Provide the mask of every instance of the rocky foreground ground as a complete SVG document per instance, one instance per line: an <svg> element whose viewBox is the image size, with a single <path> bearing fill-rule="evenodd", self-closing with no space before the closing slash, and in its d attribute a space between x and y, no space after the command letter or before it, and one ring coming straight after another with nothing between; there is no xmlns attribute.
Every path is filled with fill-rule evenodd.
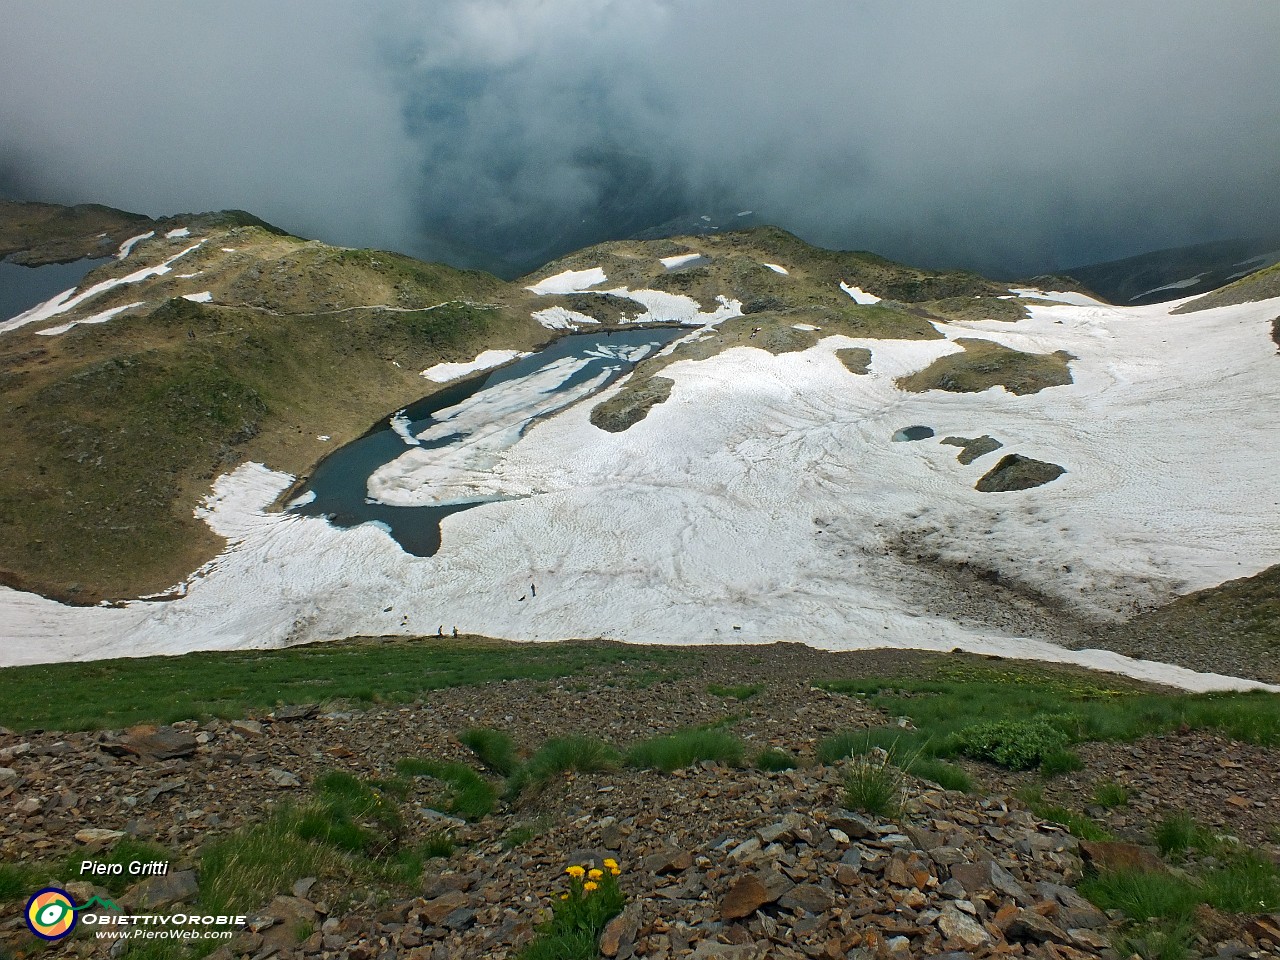
<svg viewBox="0 0 1280 960"><path fill-rule="evenodd" d="M817 743L835 732L894 722L859 699L816 688L813 680L911 670L899 651L838 655L782 645L704 653L691 671L668 673L619 665L593 683L516 681L436 691L415 704L356 710L329 704L280 709L261 716L122 731L76 733L0 731L0 859L11 864L104 854L124 836L150 840L172 853L170 875L141 882L116 897L125 909L144 910L198 902L200 848L264 819L277 804L304 803L316 778L335 768L366 778L391 778L406 756L476 762L455 735L477 725L508 730L525 749L563 733L586 733L623 745L677 729L720 721L754 750L774 745L799 755L804 766L776 773L704 762L671 775L633 769L566 775L470 824L431 809L438 787L420 777L404 804L406 841L449 832L455 851L428 862L423 878L405 887L339 874L304 878L257 905L250 927L213 957L445 960L515 956L565 886L565 866L617 859L626 906L605 931L600 949L607 958L846 958L1115 957L1110 944L1122 918L1095 908L1073 890L1090 863L1126 858L1155 863L1148 830L1158 815L1177 810L1280 859L1280 752L1190 732L1126 743L1083 745L1084 770L1050 781L966 762L978 786L968 795L908 777L902 814L884 819L845 808L842 767L812 762ZM1202 913L1197 947L1204 956L1280 956L1280 916ZM1033 781L1061 805L1092 814L1118 841L1090 844L1035 816L1012 794ZM0 910L0 939L16 957L33 952L17 901ZM1125 785L1133 799L1117 810L1085 809L1096 786L1104 781ZM80 937L58 947L70 956L122 955L124 947ZM745 701L707 691L716 683L763 685ZM70 888L77 899L107 892L84 881Z"/></svg>

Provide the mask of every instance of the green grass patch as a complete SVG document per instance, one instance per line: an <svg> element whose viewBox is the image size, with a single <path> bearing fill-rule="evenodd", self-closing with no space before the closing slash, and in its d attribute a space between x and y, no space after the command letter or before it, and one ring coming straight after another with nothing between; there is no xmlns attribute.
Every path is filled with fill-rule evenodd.
<svg viewBox="0 0 1280 960"><path fill-rule="evenodd" d="M1129 870L1104 873L1083 879L1078 887L1080 893L1103 910L1119 909L1136 921L1157 920L1190 920L1201 899L1198 889L1192 882L1167 872Z"/></svg>
<svg viewBox="0 0 1280 960"><path fill-rule="evenodd" d="M635 745L627 753L627 764L642 769L657 769L669 773L677 769L681 769L702 761L711 761L731 766L741 765L743 758L743 746L739 739L721 729L693 729L651 739Z"/></svg>
<svg viewBox="0 0 1280 960"><path fill-rule="evenodd" d="M419 852L424 860L447 858L451 856L457 847L452 837L448 831L435 831L427 836L419 846Z"/></svg>
<svg viewBox="0 0 1280 960"><path fill-rule="evenodd" d="M729 686L712 683L707 685L707 691L712 695L724 698L732 698L741 701L745 701L753 697L764 689L764 684L740 685L733 685Z"/></svg>
<svg viewBox="0 0 1280 960"><path fill-rule="evenodd" d="M37 868L19 864L0 863L0 904L27 897L34 893L41 873Z"/></svg>
<svg viewBox="0 0 1280 960"><path fill-rule="evenodd" d="M1162 818L1153 832L1153 840L1160 851L1165 857L1182 855L1192 848L1201 846L1206 838L1206 833L1188 813L1179 811Z"/></svg>
<svg viewBox="0 0 1280 960"><path fill-rule="evenodd" d="M126 871L119 875L94 876L93 881L115 895L120 895L130 886L138 882L138 878L127 873L128 865L134 861L145 862L157 861L170 862L176 859L168 850L156 844L125 836L109 848L91 856L87 855L81 850L75 850L68 853L63 861L60 877L66 880L79 879L82 862L90 858L98 863L122 865Z"/></svg>
<svg viewBox="0 0 1280 960"><path fill-rule="evenodd" d="M200 901L202 908L215 913L249 913L260 908L277 894L287 894L294 882L308 876L317 876L335 867L341 860L338 850L302 838L299 834L302 816L298 810L286 810L278 813L264 823L246 828L205 848L200 857Z"/></svg>
<svg viewBox="0 0 1280 960"><path fill-rule="evenodd" d="M1161 922L1139 924L1132 926L1115 939L1114 946L1121 957L1138 957L1142 960L1188 960L1196 955L1194 947L1195 926L1188 920L1174 920Z"/></svg>
<svg viewBox="0 0 1280 960"><path fill-rule="evenodd" d="M604 741L584 735L571 735L549 739L531 756L525 768L528 777L535 783L543 783L560 774L571 772L588 773L609 771L616 768L620 760L619 752Z"/></svg>
<svg viewBox="0 0 1280 960"><path fill-rule="evenodd" d="M1049 751L1042 756L1039 766L1040 772L1045 778L1051 778L1069 773L1078 772L1084 768L1084 763L1078 753L1068 748L1063 747Z"/></svg>
<svg viewBox="0 0 1280 960"><path fill-rule="evenodd" d="M1022 800L1034 814L1044 820L1058 824L1064 827L1074 836L1080 839L1092 841L1103 841L1115 839L1110 833L1094 821L1082 814L1062 807L1051 804L1044 800L1042 792L1039 788L1026 788L1017 793L1018 798Z"/></svg>
<svg viewBox="0 0 1280 960"><path fill-rule="evenodd" d="M1265 913L1280 910L1280 868L1251 852L1245 851L1229 859L1222 865L1209 870L1203 874L1205 902L1219 910L1232 913L1247 914Z"/></svg>
<svg viewBox="0 0 1280 960"><path fill-rule="evenodd" d="M1131 797L1129 790L1122 785L1114 781L1105 781L1096 786L1093 796L1093 802L1098 805L1108 810L1126 806L1130 803Z"/></svg>
<svg viewBox="0 0 1280 960"><path fill-rule="evenodd" d="M1149 693L1120 678L1018 666L993 667L955 663L939 665L932 678L875 678L820 682L816 685L836 692L865 696L869 704L893 716L909 715L918 729L931 738L928 752L944 756L957 751L958 742L952 736L973 725L971 717L987 717L987 724L1038 719L1065 735L1068 743L1096 741L1131 741L1147 735L1171 732L1185 724L1192 729L1212 731L1240 741L1262 746L1280 745L1280 695L1261 692L1200 694Z"/></svg>
<svg viewBox="0 0 1280 960"><path fill-rule="evenodd" d="M497 791L494 785L466 764L419 758L402 758L397 764L397 771L405 776L428 777L441 782L446 788L439 802L441 811L470 821L476 821L491 813L497 803Z"/></svg>
<svg viewBox="0 0 1280 960"><path fill-rule="evenodd" d="M966 792L971 792L973 788L972 780L965 770L958 766L935 758L919 756L907 766L907 771L917 777L937 784L947 790Z"/></svg>
<svg viewBox="0 0 1280 960"><path fill-rule="evenodd" d="M502 777L507 777L514 773L519 765L514 741L509 734L499 730L488 728L471 728L458 735L459 741L471 749L486 767Z"/></svg>
<svg viewBox="0 0 1280 960"><path fill-rule="evenodd" d="M521 822L510 828L502 837L502 844L505 849L514 849L519 847L545 832L550 828L551 822L549 818L539 817L532 820Z"/></svg>
<svg viewBox="0 0 1280 960"><path fill-rule="evenodd" d="M884 726L858 730L842 731L820 741L816 751L816 760L822 764L832 764L853 756L865 754L874 749L897 751L913 755L931 756L927 736L916 730L905 730L896 726Z"/></svg>
<svg viewBox="0 0 1280 960"><path fill-rule="evenodd" d="M433 690L518 679L549 680L569 677L630 664L649 666L679 661L680 651L585 643L513 645L435 638L412 640L347 641L267 651L196 653L175 657L147 657L0 669L0 724L17 730L40 729L75 730L124 727L142 722L169 722L189 718L237 718L286 704L350 700L390 703L410 703Z"/></svg>
<svg viewBox="0 0 1280 960"><path fill-rule="evenodd" d="M790 752L776 748L767 748L758 754L755 761L755 766L762 771L773 772L778 772L796 768L799 764L798 759Z"/></svg>

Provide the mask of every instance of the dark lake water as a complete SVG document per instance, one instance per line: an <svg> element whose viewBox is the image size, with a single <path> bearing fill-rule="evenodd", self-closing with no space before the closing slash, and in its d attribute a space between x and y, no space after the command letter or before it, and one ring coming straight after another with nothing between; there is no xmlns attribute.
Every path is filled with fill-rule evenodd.
<svg viewBox="0 0 1280 960"><path fill-rule="evenodd" d="M0 262L0 322L8 320L68 289L75 288L88 272L112 258L84 259L68 264L54 264L38 267L28 267L6 262Z"/></svg>
<svg viewBox="0 0 1280 960"><path fill-rule="evenodd" d="M896 442L909 441L916 441L933 437L935 432L932 428L922 425L914 425L900 429L894 433L891 439Z"/></svg>
<svg viewBox="0 0 1280 960"><path fill-rule="evenodd" d="M461 405L492 410L492 416L481 424L473 417L457 417L459 429L412 445L427 451L467 442L471 433L509 433L516 437L538 420L598 393L631 370L639 359L655 352L685 330L665 328L563 336L541 351L503 368L458 381L386 418L364 436L338 450L321 462L297 496L289 512L325 517L334 525L346 528L373 521L383 526L407 553L431 557L440 547L440 522L448 515L476 506L485 500L427 506L394 506L374 501L368 497L368 477L410 449L405 433L415 437L434 425L456 422L449 414ZM486 392L506 399L488 405L469 401L484 401Z"/></svg>

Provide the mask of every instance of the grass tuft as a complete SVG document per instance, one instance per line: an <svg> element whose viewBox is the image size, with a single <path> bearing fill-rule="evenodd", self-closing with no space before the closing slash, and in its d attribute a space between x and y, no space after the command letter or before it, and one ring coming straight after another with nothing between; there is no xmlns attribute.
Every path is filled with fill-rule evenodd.
<svg viewBox="0 0 1280 960"><path fill-rule="evenodd" d="M733 698L741 701L745 701L753 697L764 689L764 684L726 686L714 683L707 685L707 691L712 695L725 698Z"/></svg>
<svg viewBox="0 0 1280 960"><path fill-rule="evenodd" d="M1047 779L1069 773L1077 772L1084 769L1084 762L1076 752L1068 748L1061 748L1048 751L1040 760L1040 773Z"/></svg>
<svg viewBox="0 0 1280 960"><path fill-rule="evenodd" d="M900 812L904 799L905 789L903 771L892 765L890 753L883 751L853 758L845 777L844 788L844 803L848 808L884 818L892 818Z"/></svg>
<svg viewBox="0 0 1280 960"><path fill-rule="evenodd" d="M635 745L627 754L628 765L643 769L657 769L669 773L701 761L711 761L731 766L738 766L743 762L743 744L734 736L720 729L693 729L647 740Z"/></svg>
<svg viewBox="0 0 1280 960"><path fill-rule="evenodd" d="M1163 818L1157 825L1153 834L1153 839L1157 847L1164 856L1182 855L1192 848L1201 846L1206 838L1206 833L1187 812L1179 811Z"/></svg>
<svg viewBox="0 0 1280 960"><path fill-rule="evenodd" d="M973 783L967 772L960 767L934 758L918 757L907 766L907 771L914 776L937 784L945 790L968 792L973 790Z"/></svg>
<svg viewBox="0 0 1280 960"><path fill-rule="evenodd" d="M1080 893L1103 910L1119 909L1135 921L1164 920L1191 920L1200 898L1198 890L1192 882L1167 872L1127 870L1103 873L1082 880L1078 887Z"/></svg>
<svg viewBox="0 0 1280 960"><path fill-rule="evenodd" d="M767 748L757 755L755 766L762 771L773 772L778 772L796 768L799 764L798 759L792 754L787 751L776 748Z"/></svg>
<svg viewBox="0 0 1280 960"><path fill-rule="evenodd" d="M397 764L397 771L406 776L426 776L441 782L447 787L440 803L443 812L471 821L479 820L493 811L497 800L497 791L491 783L466 764L418 758L402 758Z"/></svg>
<svg viewBox="0 0 1280 960"><path fill-rule="evenodd" d="M1132 927L1115 940L1114 946L1121 956L1137 957L1141 960L1186 960L1193 956L1194 924L1185 920L1140 924Z"/></svg>
<svg viewBox="0 0 1280 960"><path fill-rule="evenodd" d="M1093 797L1094 803L1108 810L1126 806L1130 803L1131 796L1128 789L1115 781L1105 781L1096 787Z"/></svg>
<svg viewBox="0 0 1280 960"><path fill-rule="evenodd" d="M505 777L511 776L519 765L513 740L510 735L502 731L490 728L473 728L463 731L458 737L459 741L472 750L485 766L500 776Z"/></svg>

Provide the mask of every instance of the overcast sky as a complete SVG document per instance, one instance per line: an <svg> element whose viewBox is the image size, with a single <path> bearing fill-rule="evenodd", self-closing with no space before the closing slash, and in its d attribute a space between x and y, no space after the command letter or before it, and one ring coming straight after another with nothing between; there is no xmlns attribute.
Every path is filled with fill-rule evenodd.
<svg viewBox="0 0 1280 960"><path fill-rule="evenodd" d="M239 206L297 233L347 245L371 245L460 262L530 266L587 241L625 236L678 215L750 209L816 243L877 252L926 265L962 265L1013 276L1197 241L1277 232L1280 218L1280 4L1271 0L1055 0L882 0L431 0L327 1L7 0L0 5L0 196L61 202L99 202L152 214Z"/></svg>

